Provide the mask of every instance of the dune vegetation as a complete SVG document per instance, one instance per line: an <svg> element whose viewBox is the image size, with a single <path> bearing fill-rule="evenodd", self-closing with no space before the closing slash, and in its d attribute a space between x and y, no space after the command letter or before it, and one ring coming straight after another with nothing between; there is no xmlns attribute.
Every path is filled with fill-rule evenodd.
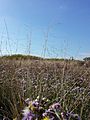
<svg viewBox="0 0 90 120"><path fill-rule="evenodd" d="M7 120L14 120L12 119L21 120L22 118L22 111L26 105L24 101L28 98L32 101L36 99L38 95L39 96L39 100L42 100L44 98L49 100L48 105L49 103L48 107L54 103L59 103L62 107L65 113L66 112L77 114L80 116L81 120L90 120L90 62L84 61L75 60L59 59L44 59L39 57L31 56L17 55L15 55L11 56L6 56L0 57L0 116L0 120L4 117L3 116L7 118ZM63 120L67 120L68 119L61 118L59 119ZM71 120L72 120L72 118L68 118ZM48 120L50 119L45 119Z"/></svg>

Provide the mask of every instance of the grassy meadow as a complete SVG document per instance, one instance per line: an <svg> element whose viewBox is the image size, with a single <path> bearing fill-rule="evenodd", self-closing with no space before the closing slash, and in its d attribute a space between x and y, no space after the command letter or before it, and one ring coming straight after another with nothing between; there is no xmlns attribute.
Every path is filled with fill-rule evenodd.
<svg viewBox="0 0 90 120"><path fill-rule="evenodd" d="M59 102L61 104L65 111L73 112L77 114L81 117L81 120L90 120L90 62L84 61L74 60L54 59L43 59L38 57L34 57L18 55L13 55L15 56L5 56L0 58L0 116L6 116L11 120L16 117L20 120L22 115L21 112L22 114L21 110L25 107L24 99L29 98L32 100L36 98L38 96L41 98L45 97L49 99L49 104L51 104L55 102Z"/></svg>

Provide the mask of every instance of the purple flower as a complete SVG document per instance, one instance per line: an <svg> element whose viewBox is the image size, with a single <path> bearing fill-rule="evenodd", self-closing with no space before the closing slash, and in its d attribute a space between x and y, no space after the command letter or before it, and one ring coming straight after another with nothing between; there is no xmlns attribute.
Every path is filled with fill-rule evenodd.
<svg viewBox="0 0 90 120"><path fill-rule="evenodd" d="M80 117L76 114L70 113L66 113L62 112L61 115L61 117L65 120L69 120L69 117L73 118L77 120L80 120Z"/></svg>
<svg viewBox="0 0 90 120"><path fill-rule="evenodd" d="M33 112L29 110L28 107L23 110L24 114L23 112L24 118L23 116L22 120L33 120L34 117L35 119L35 114L31 113Z"/></svg>
<svg viewBox="0 0 90 120"><path fill-rule="evenodd" d="M60 104L59 103L55 103L49 107L51 108L49 109L55 109L53 110L60 111L62 109Z"/></svg>
<svg viewBox="0 0 90 120"><path fill-rule="evenodd" d="M80 116L79 118L78 114L68 113L67 114L73 118L77 119L75 120L80 120Z"/></svg>
<svg viewBox="0 0 90 120"><path fill-rule="evenodd" d="M59 119L55 113L55 111L51 109L49 109L44 112L46 113L43 113L43 117L45 117L49 116L50 120L59 120Z"/></svg>
<svg viewBox="0 0 90 120"><path fill-rule="evenodd" d="M70 117L67 113L63 112L61 112L61 116L63 119L64 120L69 120L69 116Z"/></svg>
<svg viewBox="0 0 90 120"><path fill-rule="evenodd" d="M39 107L39 103L37 101L33 101L32 104L34 107L38 108Z"/></svg>

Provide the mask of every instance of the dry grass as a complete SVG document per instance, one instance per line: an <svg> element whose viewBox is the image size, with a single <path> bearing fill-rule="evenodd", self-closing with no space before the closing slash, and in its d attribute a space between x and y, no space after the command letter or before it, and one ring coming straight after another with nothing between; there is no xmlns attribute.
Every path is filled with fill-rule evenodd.
<svg viewBox="0 0 90 120"><path fill-rule="evenodd" d="M62 105L65 110L71 112L78 113L82 119L83 120L89 120L90 118L90 64L86 67L85 62L79 61L61 60L63 61L57 60L40 60L20 59L12 59L12 60L4 58L0 58L0 114L3 115L7 116L11 119L17 116L20 117L21 110L23 109L24 105L24 99L30 97L31 100L36 98L39 95L42 99L42 97L46 97L51 100L50 101L51 105L54 102L59 101Z"/></svg>

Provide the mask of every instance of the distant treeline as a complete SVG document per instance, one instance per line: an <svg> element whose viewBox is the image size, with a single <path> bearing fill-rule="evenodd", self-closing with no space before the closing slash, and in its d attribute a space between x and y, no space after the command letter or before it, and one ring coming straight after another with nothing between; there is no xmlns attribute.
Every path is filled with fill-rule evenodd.
<svg viewBox="0 0 90 120"><path fill-rule="evenodd" d="M12 60L14 59L15 60L21 60L19 59L28 60L26 59L35 60L42 60L55 61L61 61L68 60L66 61L71 60L72 60L72 59L68 59L64 58L66 59L62 58L45 58L36 56L28 55L16 54L12 54L14 55L5 55L0 57L0 58ZM73 60L74 60L75 59L73 59Z"/></svg>
<svg viewBox="0 0 90 120"><path fill-rule="evenodd" d="M0 58L14 60L12 59L17 60L21 60L19 59L28 60L26 59L35 60L42 60L55 61L65 61L63 60L69 61L67 60L72 61L82 61L80 60L75 60L74 58L72 59L73 58L68 59L64 58L45 58L36 56L28 55L18 54L14 54L12 55L8 55L0 56ZM89 61L90 59L90 57L86 57L82 60L87 61Z"/></svg>
<svg viewBox="0 0 90 120"><path fill-rule="evenodd" d="M27 60L25 59L38 60L43 58L35 56L28 55L16 54L12 55L8 55L2 56L0 58L7 59L11 59L12 60L13 59L18 60L22 59Z"/></svg>

